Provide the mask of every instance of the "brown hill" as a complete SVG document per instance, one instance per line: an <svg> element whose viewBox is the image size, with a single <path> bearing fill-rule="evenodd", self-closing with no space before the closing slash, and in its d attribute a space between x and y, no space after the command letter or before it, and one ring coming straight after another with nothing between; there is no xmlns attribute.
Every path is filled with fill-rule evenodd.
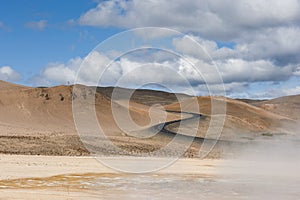
<svg viewBox="0 0 300 200"><path fill-rule="evenodd" d="M0 80L0 86L1 90L5 90L16 89L24 89L28 88L28 87L16 84L10 83Z"/></svg>
<svg viewBox="0 0 300 200"><path fill-rule="evenodd" d="M254 105L255 105L264 109L271 112L284 116L297 120L300 120L300 95L296 95L292 96L287 96L265 101L255 103Z"/></svg>
<svg viewBox="0 0 300 200"><path fill-rule="evenodd" d="M170 134L190 135L195 130L198 137L212 137L205 133L214 118L213 131L217 128L222 128L222 114L226 114L225 119L225 126L222 132L221 139L236 140L254 139L275 134L290 134L288 127L296 121L288 117L296 119L296 113L291 112L298 106L296 97L289 101L284 99L271 101L274 104L290 108L288 114L283 114L284 109L276 109L268 111L263 105L271 102L255 102L264 104L254 106L241 101L222 97L191 97L181 94L177 95L159 91L143 90L138 90L134 92L128 105L125 97L133 91L122 88L118 90L117 98L111 101L112 88L97 88L96 94L92 93L94 88L81 85L71 86L60 86L48 88L33 88L7 83L0 80L0 153L31 154L60 155L85 155L89 153L85 147L102 152L106 155L117 154L129 154L133 152L149 153L164 146L171 140ZM93 126L89 127L90 121L90 112L86 112L95 107L97 121L105 133L106 137L121 149L117 151L107 146L106 139L100 139L91 134L96 130ZM73 102L80 102L74 105L79 111L83 121L86 125L84 135L79 138L74 121L72 106ZM165 131L161 131L158 135L145 139L144 136L152 135L157 132L157 127L164 127L162 122L172 122L165 126ZM85 101L90 98L95 100L95 104L90 105ZM200 119L188 113L199 113L203 115ZM195 109L195 101L199 105L200 111ZM226 106L226 111L221 110L224 102ZM132 121L141 127L130 125ZM113 115L112 106L117 108ZM165 112L165 109L179 112ZM212 101L215 108L212 114ZM180 115L180 107L184 113ZM118 124L114 121L118 118ZM179 122L182 126L179 129ZM166 106L158 106L157 104Z"/></svg>
<svg viewBox="0 0 300 200"><path fill-rule="evenodd" d="M146 105L151 106L156 104L165 105L171 104L181 100L191 97L185 94L178 94L170 93L162 91L149 90L145 89L137 89L137 90L122 88L118 88L117 92L119 94L115 95L119 101L123 99L122 97L127 96L132 93L130 100L138 103ZM113 91L117 88L112 87L99 87L98 86L97 91L110 99L112 95Z"/></svg>
<svg viewBox="0 0 300 200"><path fill-rule="evenodd" d="M6 153L45 154L70 155L79 154L85 154L87 153L79 139L74 122L72 110L72 100L84 100L88 98L95 98L95 107L96 113L99 123L107 136L113 138L113 140L128 140L124 131L119 128L114 119L111 108L112 104L118 107L118 115L124 116L121 123L128 125L125 131L135 131L136 127L130 127L128 122L132 119L137 124L145 128L149 127L164 120L164 114L165 112L155 107L151 107L131 101L128 109L121 99L119 102L111 102L109 98L98 92L94 97L92 88L84 86L77 86L77 93L73 92L74 86L60 86L48 88L33 88L20 86L0 81L0 145L1 143L0 152ZM180 119L178 115L171 113L167 115L167 120ZM80 107L80 111L87 115L84 104ZM129 109L130 119L126 115ZM150 110L153 121L150 120Z"/></svg>
<svg viewBox="0 0 300 200"><path fill-rule="evenodd" d="M199 125L198 132L198 137L208 137L206 134L213 117L216 124L211 127L216 128L223 125L222 120L225 119L224 124L224 128L222 131L221 139L231 140L254 139L268 134L286 134L290 132L286 125L289 124L294 124L293 120L283 116L267 111L263 109L246 103L241 101L222 97L193 97L193 98L169 105L165 106L166 110L173 110L180 111L180 109L185 112L196 112L203 115L202 120ZM186 121L182 127L182 132L189 133L193 127L198 127L195 125L199 120L195 120ZM168 128L177 131L179 124L174 124ZM195 110L193 102L197 101L199 105L199 111ZM214 108L212 111L212 104ZM222 116L225 114L224 119Z"/></svg>

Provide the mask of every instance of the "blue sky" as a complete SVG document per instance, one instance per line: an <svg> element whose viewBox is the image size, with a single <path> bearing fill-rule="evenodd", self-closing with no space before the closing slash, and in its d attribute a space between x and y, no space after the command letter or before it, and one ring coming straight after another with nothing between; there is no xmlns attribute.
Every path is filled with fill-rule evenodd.
<svg viewBox="0 0 300 200"><path fill-rule="evenodd" d="M85 83L93 82L96 72L103 70L102 64L118 54L121 47L128 44L135 45L142 43L156 45L158 44L184 56L205 73L215 89L212 94L218 94L220 85L214 80L215 76L209 69L213 67L211 63L202 52L191 44L187 37L197 42L205 51L214 62L223 79L227 96L246 98L269 98L300 93L300 39L300 2L296 0L254 0L250 2L245 0L238 1L230 0L209 0L188 1L173 0L171 5L169 1L109 0L104 1L88 0L65 1L35 0L26 0L22 1L13 0L9 1L0 1L0 79L33 86L64 84L68 81L75 81L75 75L84 61L88 59L85 75L78 78ZM112 85L130 70L136 70L123 86L139 87L143 83L140 77L145 76L145 81L153 80L154 83L176 86L178 92L188 92L189 88L182 85L181 79L168 76L168 72L162 66L173 67L178 76L183 76L190 81L197 94L205 94L203 80L199 77L195 77L195 72L187 66L185 70L183 59L175 59L167 53L162 51L140 51L142 52L126 56L117 59L107 75L110 79L106 81L107 85ZM157 27L168 28L180 31L182 35L173 35L160 30L134 31L127 37L137 37L136 41L117 41L108 44L109 52L102 52L100 47L98 54L89 54L97 45L110 37L123 31L143 27ZM135 69L138 65L149 66L141 71Z"/></svg>
<svg viewBox="0 0 300 200"><path fill-rule="evenodd" d="M16 0L10 1L1 1L0 12L0 20L5 26L5 30L0 30L0 66L6 65L11 66L17 71L22 74L23 79L19 82L29 84L26 80L38 72L50 62L67 62L70 58L87 55L99 42L120 31L118 28L97 28L86 26L81 26L73 25L68 21L76 19L83 13L97 4L93 1L77 0L75 4L68 1L60 3L55 3L49 0L25 0L21 2ZM25 23L39 21L46 20L47 24L45 28L38 30L34 28L27 27Z"/></svg>

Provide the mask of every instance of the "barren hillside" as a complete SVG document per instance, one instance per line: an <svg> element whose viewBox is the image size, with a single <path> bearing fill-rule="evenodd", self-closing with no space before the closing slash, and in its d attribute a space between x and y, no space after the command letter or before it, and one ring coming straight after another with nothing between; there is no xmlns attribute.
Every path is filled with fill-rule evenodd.
<svg viewBox="0 0 300 200"><path fill-rule="evenodd" d="M76 86L78 90L76 94L72 91L74 86L60 86L48 88L37 88L25 87L1 81L0 88L0 144L1 142L0 152L7 153L39 154L72 155L88 154L79 139L73 117L72 108L72 100L84 100L88 98L95 98L95 110L98 121L106 136L111 137L113 141L118 141L122 144L128 144L128 138L118 126L115 122L111 107L112 104L116 106L118 111L117 114L123 116L122 124L132 121L142 127L146 128L158 123L166 118L168 120L180 119L179 115L170 113L166 116L163 115L165 112L157 108L137 103L132 101L129 105L123 105L122 100L115 102L111 102L109 98L98 91L94 96L92 88L84 86ZM81 106L80 111L85 115L89 114L85 109L86 104ZM125 130L135 130L135 127L132 128L128 125ZM136 140L132 140L132 145L135 145ZM128 109L130 115L126 116Z"/></svg>
<svg viewBox="0 0 300 200"><path fill-rule="evenodd" d="M111 101L112 88L97 88L95 96L93 92L94 88L76 84L76 93L73 86L61 86L46 88L34 88L17 85L0 81L0 153L60 155L86 155L90 153L82 143L107 155L116 154L115 149L108 148L105 144L105 140L94 138L86 131L87 140L81 140L77 132L73 116L72 103L78 101L83 103L74 105L84 121L89 126L90 113L88 112L91 108L95 109L97 121L108 138L122 150L121 154L129 154L133 152L140 152L145 153L152 152L164 146L170 142L173 136L178 134L190 137L195 131L198 138L210 138L215 139L214 133L223 126L222 115L225 119L225 125L220 139L228 141L252 140L278 134L290 134L290 129L295 123L295 119L299 119L297 113L299 96L282 98L269 101L257 102L257 105L251 105L245 102L222 97L191 97L181 94L177 95L159 91L141 90L134 92L128 104L125 97L133 90L119 89L115 100ZM91 97L95 103L91 106L85 101ZM192 114L201 114L201 118ZM206 132L211 127L209 136ZM164 128L164 131L159 131L158 128ZM193 146L191 151L197 152ZM116 108L113 115L112 107ZM139 126L132 126L132 122ZM200 109L194 107L198 104ZM212 113L212 101L214 108ZM188 155L194 154L188 151Z"/></svg>
<svg viewBox="0 0 300 200"><path fill-rule="evenodd" d="M287 134L291 131L288 125L294 125L294 120L289 118L266 110L246 103L244 102L223 97L193 97L193 98L169 105L164 107L168 110L174 110L178 111L181 109L186 112L198 112L203 115L203 120L199 122L200 127L198 130L198 137L209 137L206 134L211 122L215 122L221 126L223 125L223 121L224 119L224 128L222 131L221 139L231 140L252 139L263 136L267 134ZM191 120L185 122L184 126L182 126L182 132L188 133L194 131L190 128L195 127L197 120ZM168 128L177 131L179 124L174 124ZM199 110L195 110L194 102L197 101L199 105ZM216 128L217 125L212 124L211 127ZM214 117L214 121L210 120ZM225 117L221 117L225 115Z"/></svg>
<svg viewBox="0 0 300 200"><path fill-rule="evenodd" d="M274 99L260 102L255 103L254 105L255 105L271 112L277 113L277 114L285 116L296 120L300 120L300 95L296 95L292 96L287 96Z"/></svg>

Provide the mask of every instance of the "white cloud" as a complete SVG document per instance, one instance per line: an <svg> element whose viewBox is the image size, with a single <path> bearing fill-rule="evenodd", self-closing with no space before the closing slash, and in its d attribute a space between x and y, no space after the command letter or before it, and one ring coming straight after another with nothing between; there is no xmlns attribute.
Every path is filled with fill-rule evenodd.
<svg viewBox="0 0 300 200"><path fill-rule="evenodd" d="M269 62L271 61L279 66L296 65L300 62L300 41L297 36L300 35L300 28L292 27L288 28L269 29L258 33L255 36L249 35L244 36L244 40L240 40L238 44L232 48L225 47L219 48L217 42L210 40L206 40L196 36L191 35L182 37L173 38L173 44L176 50L184 55L192 56L207 62L212 61L218 62L222 60L225 61L229 59L239 59L251 62L262 60ZM197 44L191 40L197 41Z"/></svg>
<svg viewBox="0 0 300 200"><path fill-rule="evenodd" d="M173 36L181 34L177 32L176 31L165 28L159 28L153 29L145 28L147 29L142 28L138 28L134 30L135 34L140 37L144 39L152 39L168 37Z"/></svg>
<svg viewBox="0 0 300 200"><path fill-rule="evenodd" d="M3 66L1 67L0 68L0 79L6 81L19 81L21 78L20 74L18 73L9 66Z"/></svg>
<svg viewBox="0 0 300 200"><path fill-rule="evenodd" d="M228 83L231 82L249 82L272 81L282 81L286 80L292 76L295 70L295 66L289 66L279 67L273 64L272 62L263 60L253 61L247 61L240 59L229 59L223 62L217 62L218 67L222 75L224 82Z"/></svg>
<svg viewBox="0 0 300 200"><path fill-rule="evenodd" d="M232 56L237 53L231 49L227 48L225 48L219 49L217 43L214 41L210 40L206 40L196 36L191 35L187 35L183 37L175 37L172 42L175 49L178 52L185 56L191 56L201 60L209 62L209 61L225 57L225 58L232 57ZM224 55L222 56L215 56L219 54L218 51L222 51ZM224 50L228 52L223 52ZM231 52L233 53L228 53Z"/></svg>
<svg viewBox="0 0 300 200"><path fill-rule="evenodd" d="M84 61L82 58L70 59L66 64L60 63L51 63L42 71L40 75L34 78L33 82L37 85L66 84L68 82L72 83L76 80L77 83L81 83L89 85L97 85L100 77L101 77L100 85L104 86L108 85L126 87L137 87L149 83L161 84L168 87L173 90L178 92L187 91L191 91L191 87L197 90L197 92L203 92L205 87L205 81L210 85L210 89L216 93L221 92L219 72L224 82L226 91L230 93L238 93L245 89L249 83L261 82L265 81L272 82L284 81L288 79L292 76L298 73L298 67L291 65L280 67L275 65L270 61L263 60L251 61L240 59L228 59L216 61L218 71L215 70L215 66L211 63L191 57L172 59L147 59L146 55L144 60L137 59L132 55L125 56L112 63L110 58L94 50ZM196 70L190 63L193 63L197 68ZM81 73L77 75L79 68ZM139 54L135 54L139 58ZM159 55L159 52L154 53ZM209 44L213 47L215 45Z"/></svg>
<svg viewBox="0 0 300 200"><path fill-rule="evenodd" d="M208 38L213 38L217 39L237 37L243 33L253 30L259 30L260 28L285 26L292 23L299 23L300 17L300 2L297 0L254 0L250 1L244 0L239 1L231 0L201 0L197 1L191 0L184 1L178 0L171 1L161 0L146 1L134 0L129 1L125 0L112 0L100 2L96 8L91 9L82 15L79 19L79 23L83 25L100 26L110 26L130 28L135 27L154 26L172 28L180 31L198 33Z"/></svg>
<svg viewBox="0 0 300 200"><path fill-rule="evenodd" d="M175 28L180 31L193 30L206 29L208 28L205 25L209 17L211 23L217 28L219 20L217 16L210 12L205 5L208 2L194 1L182 1L176 0L171 3L168 1L141 1L135 0L131 1L119 0L112 0L99 3L96 8L90 10L82 15L79 20L79 23L83 25L100 26L113 26L129 28L135 27L154 26L160 27Z"/></svg>
<svg viewBox="0 0 300 200"><path fill-rule="evenodd" d="M295 65L300 62L300 41L298 37L300 34L300 1L296 0L257 0L249 1L243 0L239 1L231 0L202 0L198 1L188 0L187 1L175 0L171 3L166 0L160 1L156 0L152 1L126 0L111 0L100 2L96 8L91 9L82 15L79 19L79 23L83 25L100 26L113 26L129 28L133 27L152 26L171 28L190 34L190 37L204 47L203 49L199 48L195 43L191 43L190 39L182 38L174 38L173 43L175 49L187 55L195 57L204 61L209 61L210 57L215 61L222 60L225 64L227 59L245 60L250 63L265 60L266 64L270 61L280 66ZM166 32L146 32L141 29L135 32L146 38L166 36ZM224 47L219 49L216 41L229 39L237 44L233 49ZM194 35L201 35L201 38Z"/></svg>
<svg viewBox="0 0 300 200"><path fill-rule="evenodd" d="M73 83L76 77L76 73L80 66L82 62L82 58L73 58L75 59L70 59L66 64L62 63L50 63L42 70L40 74L35 76L30 80L33 84L41 86L41 85L46 86L52 85L61 84Z"/></svg>
<svg viewBox="0 0 300 200"><path fill-rule="evenodd" d="M82 14L78 20L69 22L90 26L132 28L141 27L160 27L171 28L189 35L182 38L164 28L153 32L149 29L137 29L133 32L139 37L145 40L160 39L165 42L173 36L173 48L178 52L184 55L183 59L160 51L152 51L150 57L147 51L129 54L117 60L105 71L106 65L110 63L110 58L118 54L118 49L111 49L111 55L106 55L94 51L87 59L79 58L71 59L66 63L50 63L39 75L35 77L34 81L47 84L64 84L68 81L73 82L76 78L76 74L81 65L81 74L77 77L77 81L87 84L96 84L100 75L104 71L102 82L105 85L115 85L118 80L123 77L121 86L128 86L132 87L151 81L157 83L166 84L176 88L180 91L192 91L184 85L185 77L197 91L203 91L205 87L205 80L212 84L212 88L217 94L222 88L218 81L218 74L214 69L214 62L225 83L225 89L231 95L250 95L245 90L252 84L263 82L284 82L292 77L300 76L300 42L299 38L300 32L300 0L255 0L251 1L243 0L238 1L234 0L189 0L185 1L179 0L168 1L164 0L109 0L107 1L99 1L97 7L93 8ZM45 29L48 21L38 21L26 25L37 30ZM221 41L232 42L233 46L219 48ZM192 63L202 72L202 78L193 67L187 63L184 58ZM196 44L191 42L190 38L198 43L202 49ZM288 94L297 92L297 88L292 91ZM83 34L83 39L88 34Z"/></svg>
<svg viewBox="0 0 300 200"><path fill-rule="evenodd" d="M197 70L190 65L186 65L180 64L178 70L179 68L179 73L183 75L189 79L194 85L199 84L206 82L212 84L220 83L219 75L221 76L224 83L242 82L246 82L250 83L255 82L263 82L268 81L273 82L286 81L297 73L297 67L293 65L289 65L282 67L276 66L270 61L263 60L253 61L248 61L240 59L231 59L216 61L213 63L204 62L204 61L193 58L188 58L188 60L192 62L197 69ZM198 70L201 74L199 76Z"/></svg>
<svg viewBox="0 0 300 200"><path fill-rule="evenodd" d="M251 59L272 59L284 64L291 63L300 62L300 56L298 52L300 52L300 42L299 38L300 32L300 27L282 27L278 28L271 28L263 30L252 35L249 34L244 36L244 38L238 43L237 49L244 58Z"/></svg>
<svg viewBox="0 0 300 200"><path fill-rule="evenodd" d="M29 28L40 31L45 29L47 25L48 22L45 20L40 20L38 21L33 21L25 23L25 25L28 29Z"/></svg>
<svg viewBox="0 0 300 200"><path fill-rule="evenodd" d="M45 68L43 72L42 72L44 77L48 80L50 80L54 82L63 83L67 83L65 82L70 81L72 82L75 78L76 74L74 73L76 72L75 69L81 61L81 59L71 59L66 65L62 64L54 63L50 64Z"/></svg>
<svg viewBox="0 0 300 200"><path fill-rule="evenodd" d="M60 63L51 63L45 67L40 74L31 80L36 85L66 84L69 80L70 84L74 82L90 85L97 85L101 76L101 85L116 85L118 80L121 81L117 84L124 87L132 87L142 85L150 82L154 83L158 83L171 86L182 85L185 74L181 73L179 69L180 65L181 64L174 61L150 62L145 62L130 60L130 57L123 57L116 61L111 63L111 60L106 56L96 51L94 51L85 59L78 58L69 60L66 64ZM77 77L78 70L80 72ZM181 74L183 77L179 78Z"/></svg>
<svg viewBox="0 0 300 200"><path fill-rule="evenodd" d="M175 0L171 3L168 1L143 1L133 0L129 1L123 0L111 0L98 3L96 8L91 9L82 15L79 19L79 23L83 25L100 26L113 26L129 28L133 27L154 26L170 28L174 28L185 33L189 33L190 36L174 38L173 43L175 49L201 66L207 79L212 81L216 79L209 70L209 66L213 60L218 66L223 78L226 83L233 82L283 81L290 77L299 73L296 66L300 61L300 41L298 37L300 34L300 1L296 0L257 0L249 1L243 0L239 1L231 0L202 0L198 1L188 0L187 1ZM236 42L236 45L232 48L223 47L219 49L217 41L228 40ZM165 34L147 32L136 32L147 38L163 36ZM195 83L197 81L192 73L188 75ZM190 38L198 42L202 49L196 44L191 42Z"/></svg>
<svg viewBox="0 0 300 200"><path fill-rule="evenodd" d="M229 23L231 20L234 27L235 26L250 28L254 27L255 28L259 27L274 26L282 25L286 23L294 22L299 20L299 16L300 2L297 0L288 0L284 1L278 0L255 0L251 1L243 0L238 1L232 0L214 0L210 2L210 8L221 16L225 23Z"/></svg>
<svg viewBox="0 0 300 200"><path fill-rule="evenodd" d="M176 50L186 57L190 57L190 58L196 66L202 70L204 75L208 81L214 81L217 74L213 75L214 73L209 71L214 62L218 67L218 69L225 83L236 82L245 82L276 81L274 82L288 80L290 77L299 73L299 65L286 63L283 65L277 65L275 59L269 59L264 56L258 55L254 56L254 54L260 54L265 55L270 53L267 52L274 51L274 53L277 49L273 50L274 45L268 50L266 47L256 51L253 46L260 45L264 45L264 41L258 41L248 45L239 45L232 49L225 47L219 48L216 42L204 39L194 36L185 36L185 37L173 39L173 44ZM299 47L299 51L294 51L299 45L291 45L292 47L285 43L279 44L272 41L280 48L284 48L285 45L294 50L283 50L282 52L298 54L296 53L300 51L300 44ZM191 38L199 44L191 42ZM248 57L252 54L251 59ZM269 42L268 39L265 43ZM278 50L279 53L282 50Z"/></svg>
<svg viewBox="0 0 300 200"><path fill-rule="evenodd" d="M293 74L293 75L298 76L300 76L300 64L295 70Z"/></svg>
<svg viewBox="0 0 300 200"><path fill-rule="evenodd" d="M42 70L40 74L37 75L30 80L33 84L38 85L56 85L70 83L75 83L73 82L81 83L89 85L95 85L98 79L98 75L105 69L104 63L108 63L110 60L105 55L101 54L94 50L86 59L78 58L74 58L70 59L67 63L50 63ZM77 77L77 73L81 68L81 72Z"/></svg>

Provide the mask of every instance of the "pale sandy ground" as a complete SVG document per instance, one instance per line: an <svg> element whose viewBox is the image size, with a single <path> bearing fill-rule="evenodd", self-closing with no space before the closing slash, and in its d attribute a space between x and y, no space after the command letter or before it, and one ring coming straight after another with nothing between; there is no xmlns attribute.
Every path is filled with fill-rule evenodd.
<svg viewBox="0 0 300 200"><path fill-rule="evenodd" d="M78 157L56 156L40 156L18 155L0 155L0 180L9 179L41 177L46 177L64 174L73 174L96 173L120 173L120 172L104 165L96 159L92 157ZM210 160L190 159L186 158L184 159L180 159L173 164L155 173L172 174L199 174L214 175L215 171L213 167L221 162L220 160ZM105 157L100 159L107 163L112 162L125 166L128 165L141 165L137 162L139 161L146 165L157 162L159 160L163 160L165 159L151 158L142 158L110 157Z"/></svg>
<svg viewBox="0 0 300 200"><path fill-rule="evenodd" d="M0 155L0 200L15 199L21 200L28 199L41 200L64 199L141 199L203 199L207 200L222 199L255 199L259 200L264 199L299 199L300 193L300 176L299 172L300 162L294 159L269 159L270 155L267 157L243 160L211 160L189 159L180 159L175 163L159 171L153 172L149 174L143 174L135 175L122 173L105 166L94 158L90 157L66 157L44 156L4 155ZM152 166L159 161L164 161L164 159L150 158L104 157L102 161L126 168L134 166L137 169L147 166ZM101 183L96 188L93 186L89 187L89 184L93 184L96 180Z"/></svg>
<svg viewBox="0 0 300 200"><path fill-rule="evenodd" d="M67 157L45 156L11 155L0 155L0 199L71 199L104 199L95 194L91 191L73 190L71 193L66 185L59 188L45 188L27 189L22 187L20 188L8 189L3 185L11 180L15 180L15 183L21 183L23 178L37 178L50 177L58 175L73 174L79 174L94 173L98 176L104 176L116 174L117 176L125 174L105 166L93 157ZM195 174L206 176L213 176L216 174L214 166L221 162L220 161L214 160L181 159L172 165L154 173L158 175L175 174L181 175L188 174ZM113 162L117 165L120 164L123 166L141 166L140 162L148 166L164 159L152 158L138 158L114 157L112 158L102 158L106 163ZM119 196L117 193L115 196Z"/></svg>

